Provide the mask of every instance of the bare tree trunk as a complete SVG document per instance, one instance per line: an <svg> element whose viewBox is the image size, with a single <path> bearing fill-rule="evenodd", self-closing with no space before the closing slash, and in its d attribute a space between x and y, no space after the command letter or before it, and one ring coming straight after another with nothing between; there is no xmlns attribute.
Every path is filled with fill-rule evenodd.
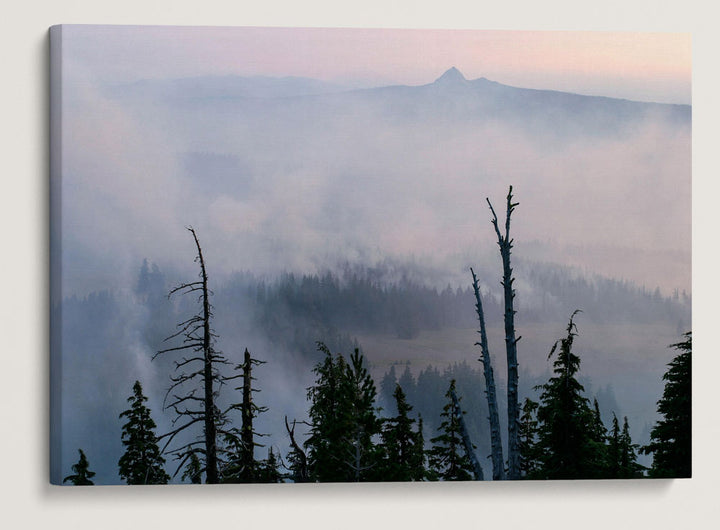
<svg viewBox="0 0 720 530"><path fill-rule="evenodd" d="M198 258L201 269L203 316L203 347L204 367L203 371L204 377L204 419L206 462L206 483L215 484L219 482L218 477L215 406L214 401L212 364L213 354L211 343L210 312L210 306L208 292L208 280L201 248L194 229L188 228L193 236L198 252Z"/></svg>
<svg viewBox="0 0 720 530"><path fill-rule="evenodd" d="M474 474L476 480L480 481L484 480L484 475L481 466L473 449L473 445L469 436L457 396L454 390L451 390L451 395L455 409L456 414L461 431L465 452L473 467Z"/></svg>
<svg viewBox="0 0 720 530"><path fill-rule="evenodd" d="M488 403L490 430L491 434L491 455L493 466L493 480L505 480L503 452L502 446L496 390L492 365L488 347L486 328L483 308L477 278L472 268L470 268L473 279L473 288L475 293L476 303L476 310L478 315L480 326L479 332L481 337L480 342L475 344L480 346L482 356L479 360L483 365L486 388L486 395Z"/></svg>
<svg viewBox="0 0 720 530"><path fill-rule="evenodd" d="M503 279L501 283L504 290L504 300L505 310L504 314L506 351L507 355L508 383L508 478L512 480L520 479L519 425L517 342L521 339L515 335L514 318L515 313L514 306L515 291L513 287L512 269L510 262L510 257L513 241L510 237L510 228L511 214L518 203L512 203L512 186L510 186L507 198L507 209L505 227L505 236L501 234L498 224L498 219L490 201L486 199L493 215L493 223L498 239L503 266Z"/></svg>
<svg viewBox="0 0 720 530"><path fill-rule="evenodd" d="M241 412L242 428L241 438L242 444L242 466L246 473L250 474L254 472L254 442L253 419L254 413L252 399L252 360L247 347L244 352L243 373L242 402Z"/></svg>
<svg viewBox="0 0 720 530"><path fill-rule="evenodd" d="M294 435L296 423L294 419L292 428L291 429L288 423L287 416L285 416L285 426L291 441L291 445L295 453L297 460L297 467L293 469L294 473L293 479L297 482L309 482L309 476L307 464L307 456L296 441Z"/></svg>

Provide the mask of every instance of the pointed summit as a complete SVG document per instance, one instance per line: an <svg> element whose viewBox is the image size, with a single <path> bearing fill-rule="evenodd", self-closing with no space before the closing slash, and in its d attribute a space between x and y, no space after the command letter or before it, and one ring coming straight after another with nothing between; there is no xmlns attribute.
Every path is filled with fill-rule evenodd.
<svg viewBox="0 0 720 530"><path fill-rule="evenodd" d="M434 83L447 84L454 84L463 83L467 81L463 75L457 68L453 66L445 72Z"/></svg>

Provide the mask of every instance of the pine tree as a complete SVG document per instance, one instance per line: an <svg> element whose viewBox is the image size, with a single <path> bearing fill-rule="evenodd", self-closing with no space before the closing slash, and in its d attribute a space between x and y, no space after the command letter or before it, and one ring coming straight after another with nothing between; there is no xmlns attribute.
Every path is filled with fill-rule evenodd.
<svg viewBox="0 0 720 530"><path fill-rule="evenodd" d="M621 460L622 456L621 443L621 433L618 420L615 414L613 412L613 419L611 431L608 440L608 448L607 452L608 456L607 477L610 478L620 478L621 474Z"/></svg>
<svg viewBox="0 0 720 530"><path fill-rule="evenodd" d="M323 482L341 481L347 479L347 474L339 459L347 450L347 445L344 440L348 426L347 412L343 393L344 389L345 359L339 355L334 357L324 344L318 344L318 350L325 354L324 360L314 367L313 371L316 375L315 385L309 388L307 396L311 403L309 413L311 424L310 434L305 444L307 448L308 470L311 480Z"/></svg>
<svg viewBox="0 0 720 530"><path fill-rule="evenodd" d="M325 354L324 360L317 364L313 370L316 375L315 384L309 388L307 396L311 403L309 413L311 424L310 435L306 442L309 479L322 482L345 482L366 480L371 469L378 463L380 453L372 438L380 432L380 423L375 410L376 387L365 366L363 357L357 348L348 363L340 353L334 356L324 344L318 343L318 350Z"/></svg>
<svg viewBox="0 0 720 530"><path fill-rule="evenodd" d="M663 418L652 428L650 444L642 448L642 453L653 454L653 462L648 476L655 478L691 478L691 457L692 453L691 438L692 427L691 420L691 372L692 332L684 334L686 340L671 346L682 352L671 361L662 379L666 382L662 398L658 402L658 412Z"/></svg>
<svg viewBox="0 0 720 530"><path fill-rule="evenodd" d="M63 479L63 483L70 482L76 486L94 485L91 479L96 473L89 470L89 463L82 449L78 449L80 457L78 462L71 467L74 474L68 476Z"/></svg>
<svg viewBox="0 0 720 530"><path fill-rule="evenodd" d="M121 413L120 418L126 417L128 422L123 425L121 437L125 450L118 463L120 477L130 484L167 484L170 478L164 469L165 460L161 455L154 430L157 426L151 417L151 411L143 404L148 398L143 395L141 383L136 381L133 387L133 395L127 399L131 404L131 408Z"/></svg>
<svg viewBox="0 0 720 530"><path fill-rule="evenodd" d="M417 450L412 453L411 467L417 471L418 475L413 480L426 480L428 477L428 472L426 464L427 458L427 452L425 448L424 427L422 416L418 414L417 427L415 434L415 446Z"/></svg>
<svg viewBox="0 0 720 530"><path fill-rule="evenodd" d="M554 362L554 376L545 384L538 387L542 390L537 415L540 424L538 448L541 464L536 476L545 479L564 479L597 478L602 475L600 462L602 456L592 438L593 424L593 414L590 408L588 399L582 395L584 388L575 378L580 366L580 358L571 351L578 329L572 320L579 311L575 311L571 317L567 329L567 336L555 343L548 358L552 356L559 347L558 355Z"/></svg>
<svg viewBox="0 0 720 530"><path fill-rule="evenodd" d="M608 460L607 431L602 419L597 398L593 399L592 419L590 435L592 450L595 455L595 470L594 475L596 479L607 476Z"/></svg>
<svg viewBox="0 0 720 530"><path fill-rule="evenodd" d="M633 444L629 431L628 417L624 417L624 421L619 440L620 455L619 478L638 478L643 476L644 467L637 463L637 454L638 444Z"/></svg>
<svg viewBox="0 0 720 530"><path fill-rule="evenodd" d="M255 482L260 483L279 483L283 481L279 468L280 464L271 446L268 450L268 458L257 463L256 467L257 469L255 477Z"/></svg>
<svg viewBox="0 0 720 530"><path fill-rule="evenodd" d="M195 453L191 453L184 471L183 475L181 477L183 481L189 479L192 484L201 484L202 480L202 465L199 459Z"/></svg>
<svg viewBox="0 0 720 530"><path fill-rule="evenodd" d="M539 457L537 449L538 424L537 415L538 403L527 397L523 404L520 420L519 436L520 452L520 462L521 476L526 477L532 477L537 470L539 465Z"/></svg>
<svg viewBox="0 0 720 530"><path fill-rule="evenodd" d="M384 427L382 433L384 456L378 480L387 481L415 481L422 480L425 476L422 432L413 430L414 420L409 415L413 407L407 403L404 393L400 385L397 384L393 395L396 405L397 415L384 421Z"/></svg>
<svg viewBox="0 0 720 530"><path fill-rule="evenodd" d="M448 481L473 480L473 466L464 451L460 425L458 419L460 414L464 414L463 410L458 410L452 396L455 391L455 380L453 379L446 394L447 402L441 414L442 420L440 428L441 434L431 439L432 447L428 453L429 464L432 471L431 478Z"/></svg>
<svg viewBox="0 0 720 530"><path fill-rule="evenodd" d="M605 444L607 436L607 431L602 420L598 402L597 398L593 398L593 410L592 429L591 436L593 440L597 443L601 444Z"/></svg>
<svg viewBox="0 0 720 530"><path fill-rule="evenodd" d="M393 396L396 386L398 383L396 375L395 365L391 365L390 370L385 374L380 382L379 400L381 405L386 412L387 413L393 415L397 413Z"/></svg>
<svg viewBox="0 0 720 530"><path fill-rule="evenodd" d="M346 372L345 379L348 391L350 438L352 446L352 451L346 460L352 472L352 480L357 482L367 480L378 463L381 457L381 449L373 442L373 437L381 432L381 422L378 417L375 402L377 394L376 388L373 380L364 364L364 358L356 348L350 358L350 362L346 364Z"/></svg>

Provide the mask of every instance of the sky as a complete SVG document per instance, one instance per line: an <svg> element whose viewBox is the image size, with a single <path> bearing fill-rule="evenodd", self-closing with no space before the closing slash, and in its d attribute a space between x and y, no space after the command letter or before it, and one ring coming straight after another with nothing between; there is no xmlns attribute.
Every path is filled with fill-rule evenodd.
<svg viewBox="0 0 720 530"><path fill-rule="evenodd" d="M70 71L98 83L116 83L142 79L212 75L237 75L298 76L362 85L410 84L417 85L431 82L449 67L455 66L471 79L485 77L505 84L533 88L543 88L646 101L689 104L691 97L691 38L689 33L647 33L625 32L421 30L413 29L259 28L113 26L112 31L102 26L74 26L67 47Z"/></svg>
<svg viewBox="0 0 720 530"><path fill-rule="evenodd" d="M64 26L62 47L63 99L62 239L65 295L131 284L144 257L165 267L182 262L187 249L184 227L192 223L210 246L220 249L214 263L224 274L239 269L278 272L278 267L307 271L344 260L377 260L390 255L426 259L430 249L444 248L457 259L452 263L440 260L432 265L449 270L448 282L468 265L462 249L492 243L492 231L477 239L475 197L491 196L500 203L509 184L515 184L525 210L515 221L526 241L595 247L561 254L547 246L535 259L554 259L669 292L690 288L690 135L647 121L629 137L581 138L549 148L543 144L544 131L531 137L523 131L494 124L463 130L464 125L446 129L389 124L380 110L358 119L332 118L317 128L303 113L255 122L236 110L187 105L165 97L145 104L131 95L137 81L160 83L180 78L210 76L221 81L232 76L307 77L348 86L428 85L453 65L468 79L484 77L504 84L660 102L690 102L690 35L684 34L575 32L523 32L431 30ZM203 169L188 176L187 158L199 152L232 157L238 177L228 185L197 187L209 174ZM417 180L408 188L405 181L412 172ZM360 110L342 109L354 118ZM248 250L238 258L235 246ZM330 209L322 200L335 197Z"/></svg>

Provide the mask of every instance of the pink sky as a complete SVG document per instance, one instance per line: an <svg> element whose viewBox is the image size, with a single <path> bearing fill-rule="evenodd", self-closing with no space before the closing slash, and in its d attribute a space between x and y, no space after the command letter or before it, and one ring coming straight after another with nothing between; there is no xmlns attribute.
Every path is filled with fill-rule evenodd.
<svg viewBox="0 0 720 530"><path fill-rule="evenodd" d="M469 79L484 77L507 84L532 88L543 88L648 101L691 103L691 34L669 33L602 32L521 32L517 31L265 28L113 26L71 26L66 43L80 73L100 82L119 82L147 78L179 77L205 75L245 75L300 76L366 85L401 84L423 84L431 82L449 67L456 66Z"/></svg>

